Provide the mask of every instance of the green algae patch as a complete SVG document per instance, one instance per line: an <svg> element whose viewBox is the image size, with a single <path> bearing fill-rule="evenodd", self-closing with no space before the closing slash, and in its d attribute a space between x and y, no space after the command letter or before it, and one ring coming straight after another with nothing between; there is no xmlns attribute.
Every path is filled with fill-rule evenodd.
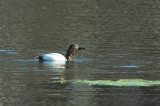
<svg viewBox="0 0 160 106"><path fill-rule="evenodd" d="M81 84L79 83L84 84L94 85L109 86L149 86L160 85L160 81L158 80L155 81L151 80L136 79L121 79L116 81L106 80L97 80L93 81L87 80L76 80L71 83L76 84Z"/></svg>

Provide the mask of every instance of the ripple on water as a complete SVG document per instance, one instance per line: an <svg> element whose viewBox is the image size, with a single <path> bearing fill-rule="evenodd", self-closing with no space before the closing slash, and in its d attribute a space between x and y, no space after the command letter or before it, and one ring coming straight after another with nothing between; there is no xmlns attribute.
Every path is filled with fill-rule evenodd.
<svg viewBox="0 0 160 106"><path fill-rule="evenodd" d="M14 61L27 62L34 62L35 61L36 62L38 60L34 59L30 59L28 60L12 60Z"/></svg>
<svg viewBox="0 0 160 106"><path fill-rule="evenodd" d="M9 54L14 54L12 55L16 54L15 55L19 53L15 52L6 52Z"/></svg>
<svg viewBox="0 0 160 106"><path fill-rule="evenodd" d="M73 59L70 61L82 62L89 60L90 59L84 58L80 59Z"/></svg>
<svg viewBox="0 0 160 106"><path fill-rule="evenodd" d="M12 50L0 50L0 52L7 52L7 54L18 54L18 53Z"/></svg>
<svg viewBox="0 0 160 106"><path fill-rule="evenodd" d="M13 50L0 50L0 52L11 52Z"/></svg>
<svg viewBox="0 0 160 106"><path fill-rule="evenodd" d="M114 68L120 67L121 68L138 68L140 66L132 65L125 65L121 66L114 66Z"/></svg>
<svg viewBox="0 0 160 106"><path fill-rule="evenodd" d="M34 70L32 71L42 72L47 71L49 70Z"/></svg>

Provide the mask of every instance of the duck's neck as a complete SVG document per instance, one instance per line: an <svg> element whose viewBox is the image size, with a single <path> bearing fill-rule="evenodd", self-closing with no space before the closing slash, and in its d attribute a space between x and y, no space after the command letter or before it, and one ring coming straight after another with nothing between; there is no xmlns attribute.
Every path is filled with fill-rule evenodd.
<svg viewBox="0 0 160 106"><path fill-rule="evenodd" d="M66 53L66 57L67 61L71 60L72 58L73 53L74 54L76 50L73 50L69 48Z"/></svg>

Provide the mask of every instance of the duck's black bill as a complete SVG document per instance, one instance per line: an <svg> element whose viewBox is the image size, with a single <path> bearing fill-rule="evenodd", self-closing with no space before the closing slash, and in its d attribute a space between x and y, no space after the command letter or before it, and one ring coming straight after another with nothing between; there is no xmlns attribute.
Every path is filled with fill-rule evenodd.
<svg viewBox="0 0 160 106"><path fill-rule="evenodd" d="M79 47L78 50L85 50L87 48L83 47Z"/></svg>

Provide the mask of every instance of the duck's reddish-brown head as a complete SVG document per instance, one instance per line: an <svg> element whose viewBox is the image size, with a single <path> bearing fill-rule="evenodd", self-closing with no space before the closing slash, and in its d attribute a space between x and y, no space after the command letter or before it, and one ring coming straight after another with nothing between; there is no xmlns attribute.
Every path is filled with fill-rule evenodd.
<svg viewBox="0 0 160 106"><path fill-rule="evenodd" d="M66 59L69 60L71 59L73 54L77 51L79 50L83 50L87 48L81 47L80 47L76 44L71 44L68 49L66 53Z"/></svg>

